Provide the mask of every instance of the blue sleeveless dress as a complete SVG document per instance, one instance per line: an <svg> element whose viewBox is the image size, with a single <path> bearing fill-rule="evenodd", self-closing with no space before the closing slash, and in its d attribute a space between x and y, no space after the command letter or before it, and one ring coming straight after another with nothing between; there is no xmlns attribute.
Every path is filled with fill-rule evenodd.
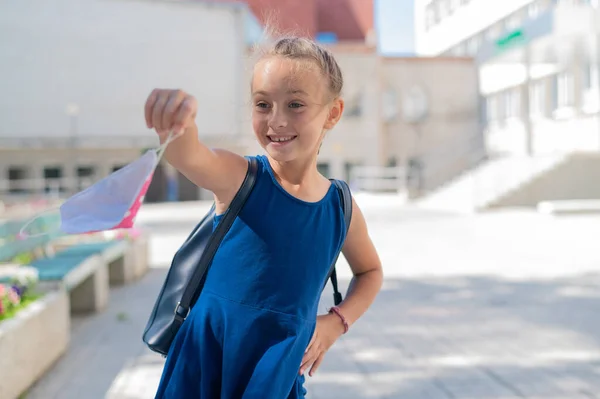
<svg viewBox="0 0 600 399"><path fill-rule="evenodd" d="M317 202L306 202L293 197L278 184L266 156L258 156L258 174L256 184L244 207L216 253L201 295L177 334L166 360L156 399L293 399L305 397L304 377L299 375L301 361L314 331L319 300L331 264L345 239L346 228L339 194L333 183L324 198ZM219 222L220 216L216 216L215 225Z"/></svg>

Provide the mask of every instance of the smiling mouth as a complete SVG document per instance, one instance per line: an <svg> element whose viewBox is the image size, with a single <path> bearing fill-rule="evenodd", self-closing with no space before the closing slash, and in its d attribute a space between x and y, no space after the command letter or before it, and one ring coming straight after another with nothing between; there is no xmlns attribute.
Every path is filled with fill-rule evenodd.
<svg viewBox="0 0 600 399"><path fill-rule="evenodd" d="M278 143L283 143L291 141L297 137L298 136L268 136L268 137L271 142Z"/></svg>

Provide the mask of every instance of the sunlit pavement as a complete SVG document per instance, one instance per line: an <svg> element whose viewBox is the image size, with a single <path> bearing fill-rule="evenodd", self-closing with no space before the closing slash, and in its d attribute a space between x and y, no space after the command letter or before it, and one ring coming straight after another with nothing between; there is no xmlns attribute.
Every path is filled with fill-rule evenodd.
<svg viewBox="0 0 600 399"><path fill-rule="evenodd" d="M600 217L555 218L519 210L505 211L482 215L463 215L419 210L401 206L398 197L359 196L358 200L368 220L371 233L383 261L386 278L384 288L370 311L330 351L316 376L307 380L308 398L320 399L335 398L461 399L522 398L549 399L600 398L600 246ZM209 203L144 205L137 223L151 231L151 272L138 283L112 290L110 309L94 317L75 319L70 351L32 390L28 398L131 399L153 398L163 363L162 358L146 349L141 340L142 332L172 256L194 225L208 209ZM344 261L338 265L340 276L346 280L351 275ZM323 297L322 310L332 303L328 288Z"/></svg>

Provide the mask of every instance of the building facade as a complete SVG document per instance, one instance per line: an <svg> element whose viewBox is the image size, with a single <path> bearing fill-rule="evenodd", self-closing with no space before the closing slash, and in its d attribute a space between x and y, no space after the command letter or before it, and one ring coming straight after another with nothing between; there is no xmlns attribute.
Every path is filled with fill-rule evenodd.
<svg viewBox="0 0 600 399"><path fill-rule="evenodd" d="M0 69L3 98L0 104L0 199L55 195L64 197L78 191L138 158L143 152L158 145L156 134L145 127L143 107L148 94L155 87L181 88L196 96L199 103L198 122L200 139L209 146L226 148L241 154L261 153L251 129L250 80L254 59L250 51L252 43L262 38L261 26L245 6L226 2L161 2L92 0L82 5L75 0L58 0L51 5L38 1L10 3L0 6ZM478 137L477 74L471 58L442 57L433 59L383 57L365 40L327 43L338 59L345 77L344 98L346 102L345 114L337 127L328 133L319 156L319 167L325 175L354 182L361 177L354 172L369 167L377 173L390 169L399 175L378 179L380 186L354 188L403 188L406 180L412 181L415 190L427 189L470 166L457 156L467 152L480 156L483 147ZM147 196L148 201L209 199L210 194L197 188L163 161L158 168ZM85 19L85 15L94 15L94 21Z"/></svg>
<svg viewBox="0 0 600 399"><path fill-rule="evenodd" d="M417 2L416 16L418 23L417 45L420 54L431 55L473 56L478 65L480 92L483 105L482 121L488 150L493 154L523 154L540 155L576 151L600 151L600 87L599 82L600 60L600 14L597 0L425 0Z"/></svg>
<svg viewBox="0 0 600 399"><path fill-rule="evenodd" d="M379 55L373 47L340 44L331 47L344 74L345 82L343 93L345 101L345 113L339 124L326 136L319 159L322 166L333 176L347 179L355 188L376 191L390 189L389 180L397 179L409 196L418 196L442 184L481 160L485 156L479 121L477 73L473 59L450 57L427 58L411 57L389 57Z"/></svg>

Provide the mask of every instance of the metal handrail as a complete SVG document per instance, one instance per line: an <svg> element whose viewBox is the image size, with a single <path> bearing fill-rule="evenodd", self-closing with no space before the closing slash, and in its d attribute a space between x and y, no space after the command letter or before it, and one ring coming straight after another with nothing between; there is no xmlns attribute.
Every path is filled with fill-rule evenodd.
<svg viewBox="0 0 600 399"><path fill-rule="evenodd" d="M93 184L95 180L89 177L63 177L61 178L35 178L12 180L4 179L0 179L0 195L37 194L42 193L46 193L52 196L56 196L62 193L72 193L83 190Z"/></svg>

